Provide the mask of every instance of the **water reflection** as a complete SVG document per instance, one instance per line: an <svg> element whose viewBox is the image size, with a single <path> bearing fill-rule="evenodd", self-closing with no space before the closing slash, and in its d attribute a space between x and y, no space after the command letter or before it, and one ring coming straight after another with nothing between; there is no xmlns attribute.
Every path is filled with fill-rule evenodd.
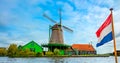
<svg viewBox="0 0 120 63"><path fill-rule="evenodd" d="M53 57L50 59L54 61L51 63L65 63L63 58Z"/></svg>
<svg viewBox="0 0 120 63"><path fill-rule="evenodd" d="M4 57L0 57L0 63L115 63L114 58L113 56L109 57L41 57L37 58L39 57L33 58L12 58ZM118 57L118 62L120 62L120 57Z"/></svg>

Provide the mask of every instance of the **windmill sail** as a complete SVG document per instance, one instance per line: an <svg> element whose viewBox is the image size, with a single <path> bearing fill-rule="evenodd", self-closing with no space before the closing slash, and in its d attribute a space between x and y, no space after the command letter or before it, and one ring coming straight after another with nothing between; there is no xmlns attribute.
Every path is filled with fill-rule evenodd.
<svg viewBox="0 0 120 63"><path fill-rule="evenodd" d="M73 32L73 30L71 30L71 29L67 27L62 25L61 16L61 10L59 10L59 12L60 22L58 23L49 17L45 14L42 15L51 21L52 22L56 24L52 26L51 31L52 29L51 35L49 39L50 39L49 42L51 44L64 44L63 33L62 27L67 30L71 32Z"/></svg>

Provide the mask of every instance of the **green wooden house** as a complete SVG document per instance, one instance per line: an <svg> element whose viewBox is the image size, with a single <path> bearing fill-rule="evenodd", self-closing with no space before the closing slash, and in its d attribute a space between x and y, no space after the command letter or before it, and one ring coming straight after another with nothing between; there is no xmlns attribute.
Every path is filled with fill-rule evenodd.
<svg viewBox="0 0 120 63"><path fill-rule="evenodd" d="M23 51L24 50L29 49L31 51L36 53L40 53L43 52L43 48L35 42L33 41L31 41L25 45L21 47ZM19 47L18 46L18 48L19 48Z"/></svg>

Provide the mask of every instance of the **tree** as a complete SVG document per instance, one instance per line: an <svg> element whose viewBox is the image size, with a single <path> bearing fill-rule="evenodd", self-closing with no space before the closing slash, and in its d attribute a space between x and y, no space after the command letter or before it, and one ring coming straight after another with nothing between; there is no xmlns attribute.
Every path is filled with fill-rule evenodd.
<svg viewBox="0 0 120 63"><path fill-rule="evenodd" d="M56 55L60 55L60 50L56 48L54 50L54 54Z"/></svg>
<svg viewBox="0 0 120 63"><path fill-rule="evenodd" d="M5 48L1 48L0 51L0 56L6 56L7 52L6 54L6 49Z"/></svg>
<svg viewBox="0 0 120 63"><path fill-rule="evenodd" d="M19 45L18 47L18 51L22 51L22 45Z"/></svg>
<svg viewBox="0 0 120 63"><path fill-rule="evenodd" d="M16 44L10 44L10 45L7 52L8 54L8 56L13 56L17 54L17 49L18 51L17 46Z"/></svg>

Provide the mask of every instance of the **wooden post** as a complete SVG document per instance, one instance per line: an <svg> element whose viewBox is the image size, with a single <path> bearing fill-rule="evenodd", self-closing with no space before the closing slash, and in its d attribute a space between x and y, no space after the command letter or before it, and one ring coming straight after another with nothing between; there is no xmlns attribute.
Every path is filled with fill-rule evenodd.
<svg viewBox="0 0 120 63"><path fill-rule="evenodd" d="M117 56L116 47L116 43L114 31L114 25L112 12L113 8L110 9L111 13L112 17L111 16L112 22L112 34L114 47L114 52L115 58L115 62L118 63Z"/></svg>

